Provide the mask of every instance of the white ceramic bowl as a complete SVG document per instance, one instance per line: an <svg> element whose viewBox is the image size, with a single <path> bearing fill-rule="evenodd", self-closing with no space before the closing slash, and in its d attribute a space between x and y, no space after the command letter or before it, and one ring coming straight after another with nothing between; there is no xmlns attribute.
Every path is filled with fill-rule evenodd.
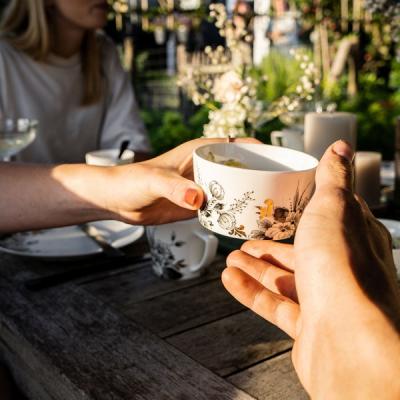
<svg viewBox="0 0 400 400"><path fill-rule="evenodd" d="M103 150L99 150L86 153L85 157L86 163L90 165L105 166L112 166L133 163L135 154L132 150L128 149L125 150L120 159L117 158L119 153L119 149L105 149Z"/></svg>
<svg viewBox="0 0 400 400"><path fill-rule="evenodd" d="M260 144L234 143L219 143L206 145L195 150L193 157L195 182L201 186L205 193L207 198L206 204L198 213L199 220L202 225L216 233L232 237L244 239L261 239L284 240L291 239L294 235L300 218L313 192L315 172L319 161L308 154L286 148ZM233 160L240 163L245 167L234 167L219 163L227 160Z"/></svg>

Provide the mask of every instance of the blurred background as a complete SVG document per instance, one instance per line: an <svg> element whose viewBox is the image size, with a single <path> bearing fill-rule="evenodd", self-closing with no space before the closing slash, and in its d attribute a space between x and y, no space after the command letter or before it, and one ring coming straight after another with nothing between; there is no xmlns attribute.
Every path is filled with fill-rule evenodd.
<svg viewBox="0 0 400 400"><path fill-rule="evenodd" d="M315 70L312 92L305 96L298 96L295 106L282 112L272 113L260 123L252 125L252 133L265 142L270 142L269 132L296 123L304 111L331 107L341 111L356 113L358 122L358 150L380 151L386 160L393 159L393 151L395 118L400 114L400 56L398 44L398 19L390 1L339 0L228 0L224 3L228 19L232 18L235 29L241 28L244 33L239 39L245 44L241 52L253 78L259 79L255 95L262 104L272 104L284 96L291 98L301 91L298 83L304 73L303 58L293 56L292 49L301 49ZM204 125L208 122L210 103L196 100L181 77L195 66L208 77L213 74L213 69L228 62L222 57L214 60L206 55L219 48L224 55L231 50L228 40L215 15L210 15L210 1L204 0L109 0L110 8L106 33L117 43L123 67L129 72L154 151L160 153L184 141L202 135ZM7 0L0 0L0 13L6 4Z"/></svg>

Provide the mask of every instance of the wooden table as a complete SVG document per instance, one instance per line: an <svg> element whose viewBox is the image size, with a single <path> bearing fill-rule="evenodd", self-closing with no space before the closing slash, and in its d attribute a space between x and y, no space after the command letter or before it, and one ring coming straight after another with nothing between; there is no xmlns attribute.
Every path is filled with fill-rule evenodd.
<svg viewBox="0 0 400 400"><path fill-rule="evenodd" d="M153 274L150 262L123 266L106 272L98 273L56 286L36 291L27 289L26 282L33 278L55 274L101 260L83 260L79 262L41 261L0 254L0 349L4 361L10 368L20 388L31 399L58 399L69 400L94 399L187 400L306 399L306 395L298 381L290 361L291 340L281 331L246 309L234 300L222 287L220 274L225 265L223 256L219 256L206 275L198 279L179 282L161 280ZM141 243L131 246L130 253L143 252L145 247Z"/></svg>

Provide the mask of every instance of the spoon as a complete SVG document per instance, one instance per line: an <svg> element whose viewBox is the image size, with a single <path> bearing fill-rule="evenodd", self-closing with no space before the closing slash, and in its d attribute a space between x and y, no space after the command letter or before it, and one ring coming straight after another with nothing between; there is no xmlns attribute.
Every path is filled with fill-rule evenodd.
<svg viewBox="0 0 400 400"><path fill-rule="evenodd" d="M120 146L120 149L119 154L117 158L120 159L121 159L122 156L125 151L128 147L130 143L130 140L126 140L122 141L122 142Z"/></svg>

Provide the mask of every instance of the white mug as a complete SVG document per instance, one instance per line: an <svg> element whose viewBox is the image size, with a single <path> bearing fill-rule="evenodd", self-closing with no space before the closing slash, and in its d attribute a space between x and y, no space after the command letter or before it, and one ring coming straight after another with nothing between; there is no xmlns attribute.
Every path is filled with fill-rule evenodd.
<svg viewBox="0 0 400 400"><path fill-rule="evenodd" d="M155 226L146 227L146 231L153 263L153 270L159 276L166 279L181 280L191 279L198 277L204 273L208 265L214 260L217 250L218 244L218 240L214 235L203 228L196 218L190 220Z"/></svg>
<svg viewBox="0 0 400 400"><path fill-rule="evenodd" d="M302 132L298 130L290 129L284 129L281 131L275 131L271 132L271 143L276 146L281 146L289 148L300 151L304 151L304 140Z"/></svg>
<svg viewBox="0 0 400 400"><path fill-rule="evenodd" d="M132 150L128 149L125 150L120 158L118 159L119 149L105 149L103 150L98 150L86 153L85 157L86 163L90 165L105 166L111 166L128 164L133 163L135 154Z"/></svg>
<svg viewBox="0 0 400 400"><path fill-rule="evenodd" d="M86 164L90 165L99 166L114 166L118 165L129 164L133 162L135 153L131 150L127 149L123 152L122 157L118 159L120 149L106 149L102 150L98 150L86 153L85 156ZM127 229L131 226L122 222L112 221L108 221L113 224L118 223L123 229L124 225Z"/></svg>

